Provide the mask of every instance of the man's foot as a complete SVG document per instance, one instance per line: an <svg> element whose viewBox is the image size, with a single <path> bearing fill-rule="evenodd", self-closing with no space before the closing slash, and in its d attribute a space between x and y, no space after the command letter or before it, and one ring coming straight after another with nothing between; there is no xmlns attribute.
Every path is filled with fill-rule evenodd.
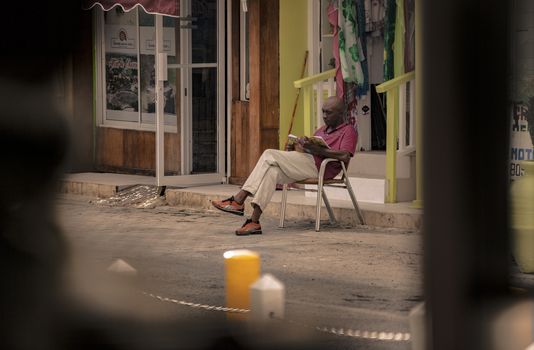
<svg viewBox="0 0 534 350"><path fill-rule="evenodd" d="M255 222L249 219L248 218L241 228L235 231L235 232L237 236L244 236L254 234L262 234L260 222Z"/></svg>
<svg viewBox="0 0 534 350"><path fill-rule="evenodd" d="M211 201L212 205L216 208L222 211L242 216L244 215L244 205L240 204L235 201L233 195L232 197L222 200L217 200Z"/></svg>

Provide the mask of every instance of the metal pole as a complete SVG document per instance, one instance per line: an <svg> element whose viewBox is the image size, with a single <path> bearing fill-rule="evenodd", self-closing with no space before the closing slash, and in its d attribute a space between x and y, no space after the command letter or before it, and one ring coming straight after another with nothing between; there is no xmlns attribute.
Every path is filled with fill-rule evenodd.
<svg viewBox="0 0 534 350"><path fill-rule="evenodd" d="M155 15L156 50L155 55L156 87L156 168L156 176L157 186L161 186L163 185L162 181L164 176L164 103L164 90L163 92L165 76L162 76L167 67L161 67L167 62L163 62L160 58L160 54L163 53L163 19L162 15Z"/></svg>

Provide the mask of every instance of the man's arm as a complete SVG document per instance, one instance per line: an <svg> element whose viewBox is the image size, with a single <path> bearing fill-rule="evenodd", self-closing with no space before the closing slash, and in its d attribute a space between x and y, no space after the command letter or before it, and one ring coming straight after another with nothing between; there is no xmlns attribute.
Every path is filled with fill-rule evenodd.
<svg viewBox="0 0 534 350"><path fill-rule="evenodd" d="M332 158L348 163L351 157L351 153L347 151L341 150L336 150L325 148L311 142L306 142L303 146L305 151L313 155L317 155L326 158Z"/></svg>

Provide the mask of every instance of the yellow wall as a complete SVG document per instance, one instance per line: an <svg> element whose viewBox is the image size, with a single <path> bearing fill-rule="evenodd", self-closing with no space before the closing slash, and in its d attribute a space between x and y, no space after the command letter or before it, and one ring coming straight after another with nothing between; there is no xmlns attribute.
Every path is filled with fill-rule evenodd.
<svg viewBox="0 0 534 350"><path fill-rule="evenodd" d="M305 53L307 49L307 6L308 0L280 0L280 27L279 31L280 53L280 135L279 139L281 149L285 145L295 101L297 94L297 90L292 83L296 80L299 80L304 62ZM295 120L293 126L292 133L299 136L303 136L302 97L302 93L299 99L299 104L295 114Z"/></svg>

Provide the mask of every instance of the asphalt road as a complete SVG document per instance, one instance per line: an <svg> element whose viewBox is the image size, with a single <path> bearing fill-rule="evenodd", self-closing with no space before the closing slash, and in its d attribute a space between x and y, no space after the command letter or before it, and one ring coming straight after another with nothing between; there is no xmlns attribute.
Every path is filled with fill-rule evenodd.
<svg viewBox="0 0 534 350"><path fill-rule="evenodd" d="M125 298L104 290L111 285L98 275L117 259L122 259L138 271L137 286L148 293L177 300L208 305L225 306L223 253L228 250L246 248L260 253L262 273L271 273L286 285L286 312L284 321L272 321L289 329L302 330L305 338L319 336L323 344L318 348L353 349L410 349L410 340L371 339L378 338L405 337L409 331L408 312L422 300L422 241L420 232L366 227L333 227L325 223L318 234L313 229L313 221L289 221L286 228L279 229L274 219L262 221L263 235L238 237L232 232L243 223L243 218L216 211L201 211L184 208L162 206L146 209L98 204L89 198L75 195L61 195L57 201L57 219L70 247L70 275L82 299L105 309L116 309L129 314L142 314L156 320L167 317L176 317L197 322L226 317L223 312L206 310L157 300L146 295L134 302L135 307L118 307Z"/></svg>

